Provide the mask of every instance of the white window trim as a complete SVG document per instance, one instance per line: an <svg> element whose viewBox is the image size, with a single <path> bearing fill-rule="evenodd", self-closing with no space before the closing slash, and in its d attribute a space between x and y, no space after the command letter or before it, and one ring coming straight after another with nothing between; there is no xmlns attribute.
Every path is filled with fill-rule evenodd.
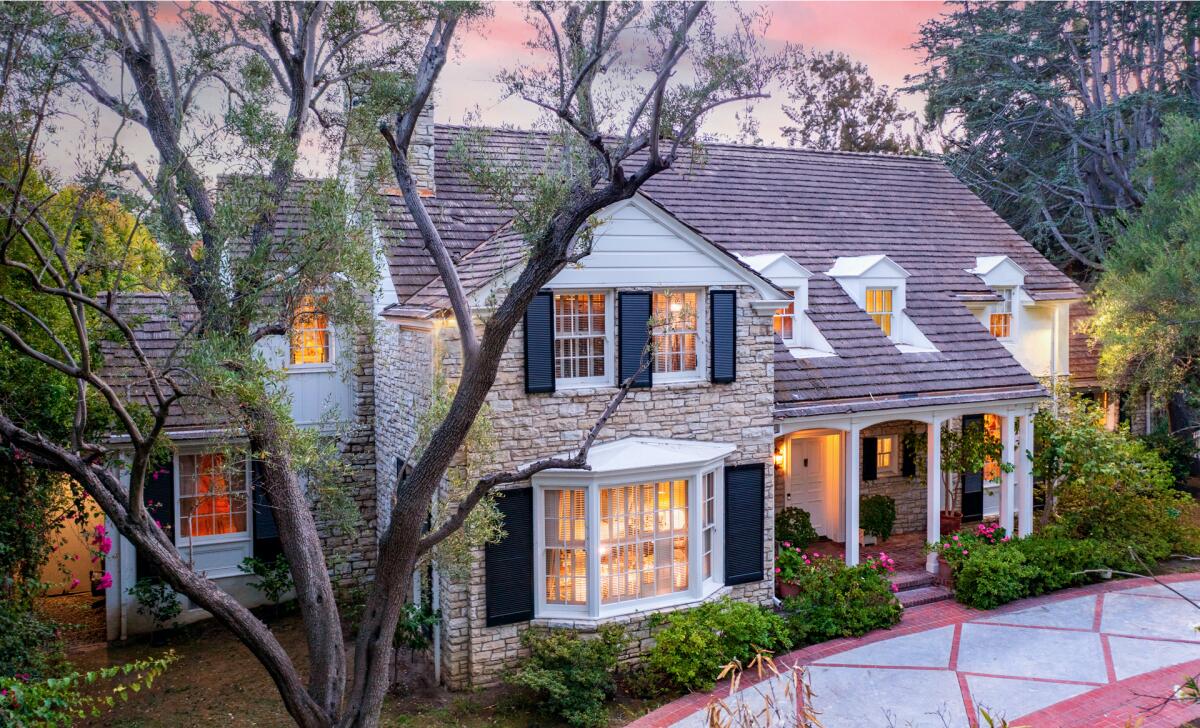
<svg viewBox="0 0 1200 728"><path fill-rule="evenodd" d="M192 537L182 537L180 525L182 521L180 501L181 456L195 456L219 452L211 449L195 448L174 454L173 492L175 521L174 525L175 545L179 548L212 544L244 542L252 540L254 527L253 518L253 503L251 458L247 455L244 459L244 478L247 508L246 531L232 534Z"/></svg>
<svg viewBox="0 0 1200 728"><path fill-rule="evenodd" d="M605 302L605 328L604 355L605 375L597 377L555 378L555 389L576 389L591 388L610 385L614 381L615 353L615 343L614 328L615 324L614 307L614 298L610 290L592 289L557 289L552 291L552 296L563 295L578 295L603 294ZM553 318L553 297L552 299L552 320ZM557 342L557 333L554 338Z"/></svg>
<svg viewBox="0 0 1200 728"><path fill-rule="evenodd" d="M706 290L702 288L656 288L651 290L652 316L656 315L653 309L653 298L654 294L686 293L695 292L697 302L696 320L697 352L697 364L695 371L661 372L655 368L652 373L653 384L681 382L703 381L707 379L708 363L707 299ZM657 352L652 352L653 361L657 362ZM655 336L651 331L651 341Z"/></svg>
<svg viewBox="0 0 1200 728"><path fill-rule="evenodd" d="M792 336L788 338L780 337L785 345L791 347L798 347L804 339L802 328L803 322L806 318L801 299L801 291L798 289L792 289L793 294L792 303L792 314L781 314L777 312L784 309L777 309L772 318L773 327L775 318L790 318L792 323Z"/></svg>
<svg viewBox="0 0 1200 728"><path fill-rule="evenodd" d="M1018 303L1020 292L1020 286L997 286L992 290L1002 298L1001 302L990 304L985 308L985 322L990 334L991 328L991 314L1002 313L1001 307L1005 291L1010 293L1008 313L1010 317L1009 330L1009 335L1004 337L995 337L1002 342L1015 342L1018 338Z"/></svg>
<svg viewBox="0 0 1200 728"><path fill-rule="evenodd" d="M330 320L326 329L329 335L328 356L328 361L316 363L295 363L291 361L292 351L292 337L294 332L289 331L285 336L284 369L290 372L324 372L336 370L337 342L336 330L331 320Z"/></svg>
<svg viewBox="0 0 1200 728"><path fill-rule="evenodd" d="M535 585L535 619L600 619L675 606L703 599L723 587L724 579L724 457L698 466L667 469L647 469L591 476L588 472L547 474L533 478L533 502ZM688 480L688 588L681 592L603 605L600 601L600 555L599 530L600 490L606 487L679 479ZM545 489L586 489L587 605L548 604L546 600L545 525ZM703 476L714 472L713 570L708 580L703 578Z"/></svg>
<svg viewBox="0 0 1200 728"><path fill-rule="evenodd" d="M877 437L877 442L887 441L891 441L891 459L890 463L886 468L878 466L878 457L877 460L877 476L890 476L899 475L900 471L900 454L898 449L899 443L899 438L895 435L885 435Z"/></svg>

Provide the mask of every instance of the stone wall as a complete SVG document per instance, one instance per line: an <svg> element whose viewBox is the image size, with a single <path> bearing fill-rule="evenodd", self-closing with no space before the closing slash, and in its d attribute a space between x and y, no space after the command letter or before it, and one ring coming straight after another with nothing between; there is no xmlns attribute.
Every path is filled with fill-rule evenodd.
<svg viewBox="0 0 1200 728"><path fill-rule="evenodd" d="M397 483L396 458L411 459L416 442L419 416L428 407L433 377L433 332L403 329L393 321L383 321L376 326L376 393L374 415L377 422L375 464L378 512L378 533L382 534L389 524Z"/></svg>
<svg viewBox="0 0 1200 728"><path fill-rule="evenodd" d="M631 391L600 437L601 443L633 435L730 442L739 448L726 462L730 465L759 462L770 468L772 462L774 377L773 368L774 344L770 314L756 314L748 304L755 294L749 288L739 290L737 382L717 386L707 381L667 384ZM617 390L614 386L529 395L524 392L522 330L517 327L500 362L497 381L489 396L496 447L494 469L507 468L575 448ZM520 656L519 635L530 623L486 627L484 552L479 550L466 580L443 579L440 595L442 615L442 675L448 687L461 689L492 685ZM651 644L647 612L608 619L625 625L634 639L630 658ZM740 599L768 605L772 595L772 580L721 589L713 598L726 594ZM773 489L768 478L764 517L766 574L773 570ZM454 328L446 326L443 365L448 377L457 375L459 364ZM535 620L535 624L571 627L585 631L596 629L598 623Z"/></svg>
<svg viewBox="0 0 1200 728"><path fill-rule="evenodd" d="M860 491L862 497L880 494L891 497L896 503L896 519L892 533L925 532L927 527L926 517L927 489L923 474L925 470L923 463L919 466L915 478L899 475L899 465L902 454L904 434L911 432L923 433L927 427L924 423L902 420L894 420L865 429L862 433L863 437L896 436L896 449L894 455L897 459L897 474L885 475L881 473L878 479L861 482ZM924 461L926 454L922 452L916 456Z"/></svg>

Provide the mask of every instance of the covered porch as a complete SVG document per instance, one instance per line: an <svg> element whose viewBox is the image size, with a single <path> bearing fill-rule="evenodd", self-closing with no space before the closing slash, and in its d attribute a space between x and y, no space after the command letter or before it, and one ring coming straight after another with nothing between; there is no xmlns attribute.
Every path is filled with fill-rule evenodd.
<svg viewBox="0 0 1200 728"><path fill-rule="evenodd" d="M968 482L973 496L982 500L984 514L993 515L1007 532L1025 536L1033 531L1033 416L1040 398L1027 397L1003 401L979 401L940 406L929 404L856 413L813 416L777 422L775 450L776 510L797 506L809 512L815 530L831 542L820 547L843 552L848 565L860 562L861 497L881 493L895 500L897 514L892 547L879 545L892 556L898 546L906 567L936 571L936 556L921 557L919 546L942 537L942 511L953 502L963 503L961 478L950 478L951 493L942 477L942 430L949 425L961 426L963 416L987 415L1001 442L1001 463L1013 465L1009 468L998 467L988 474L999 482Z"/></svg>

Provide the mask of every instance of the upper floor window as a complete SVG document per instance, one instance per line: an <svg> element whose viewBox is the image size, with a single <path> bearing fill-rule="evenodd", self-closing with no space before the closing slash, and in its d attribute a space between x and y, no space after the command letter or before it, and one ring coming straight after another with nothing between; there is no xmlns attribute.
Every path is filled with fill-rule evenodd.
<svg viewBox="0 0 1200 728"><path fill-rule="evenodd" d="M591 292L554 294L554 352L555 378L561 383L604 383L608 378L608 368L609 328L606 293Z"/></svg>
<svg viewBox="0 0 1200 728"><path fill-rule="evenodd" d="M696 290L686 291L663 291L653 293L653 313L655 326L653 332L654 360L654 371L656 375L668 375L664 378L689 378L700 373L700 350L701 312L699 308L700 296Z"/></svg>
<svg viewBox="0 0 1200 728"><path fill-rule="evenodd" d="M773 325L774 331L785 342L795 339L795 291L786 291L793 300L785 307L776 310L773 319Z"/></svg>
<svg viewBox="0 0 1200 728"><path fill-rule="evenodd" d="M223 451L213 453L183 454L179 456L178 518L179 522L178 535L182 538L243 534L247 533L248 476L245 461L236 460Z"/></svg>
<svg viewBox="0 0 1200 728"><path fill-rule="evenodd" d="M892 336L893 310L893 288L866 288L865 310L879 326L885 335Z"/></svg>
<svg viewBox="0 0 1200 728"><path fill-rule="evenodd" d="M299 308L293 324L290 351L290 363L294 366L329 364L332 360L332 334L328 314L321 309L326 302L325 298L316 299L312 297L306 297Z"/></svg>
<svg viewBox="0 0 1200 728"><path fill-rule="evenodd" d="M989 328L993 336L1002 339L1010 338L1012 334L1013 305L1015 289L1008 287L995 290L1001 300L993 308L989 318Z"/></svg>

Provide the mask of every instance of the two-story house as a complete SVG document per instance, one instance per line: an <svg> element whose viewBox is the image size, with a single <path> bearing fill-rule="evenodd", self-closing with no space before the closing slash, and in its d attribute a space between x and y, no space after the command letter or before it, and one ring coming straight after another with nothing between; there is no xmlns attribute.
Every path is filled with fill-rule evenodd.
<svg viewBox="0 0 1200 728"><path fill-rule="evenodd" d="M898 503L897 529L939 538L941 510L954 499L969 516L994 515L1005 527L1027 534L1032 526L1032 412L1048 395L1037 378L1069 375L1068 307L1082 292L934 159L710 144L701 163L662 173L633 198L602 212L590 256L563 271L539 294L507 346L488 405L497 469L572 450L647 349L652 360L589 454L589 470L542 472L499 497L506 537L478 551L468 575L435 572L433 596L442 615L436 648L442 680L452 687L489 685L520 656L519 633L530 625L567 625L583 630L618 621L645 646L650 615L726 595L763 604L772 602L773 524L777 508L803 507L821 534L844 544L847 561L859 559L859 500L868 493L887 493ZM419 418L439 373L452 381L458 372L457 333L442 286L396 191L386 190L376 232L389 253L381 265L376 337L370 350L342 345L317 354L312 376L338 376L320 368L341 351L357 357L345 389L346 418L371 430L360 442L373 461L361 469L366 531L352 546L368 579L370 554L416 446ZM465 129L423 123L413 144L427 203L456 259L476 311L482 318L523 262L523 240L508 225L510 214L473 184L450 150ZM1014 470L989 483L983 474L965 474L952 494L943 490L938 436L918 453L905 433L933 433L974 420L998 433ZM279 346L290 384L300 388L310 341L323 341L314 324ZM536 134L495 130L487 135L487 154L517 160L542 143ZM175 518L187 513L203 461L176 460L174 480ZM255 508L239 506L243 524L241 543L256 542ZM183 458L202 440L175 431ZM252 467L247 466L242 501L254 501ZM204 537L178 535L180 548L204 545ZM126 582L137 574L131 554L120 569Z"/></svg>

